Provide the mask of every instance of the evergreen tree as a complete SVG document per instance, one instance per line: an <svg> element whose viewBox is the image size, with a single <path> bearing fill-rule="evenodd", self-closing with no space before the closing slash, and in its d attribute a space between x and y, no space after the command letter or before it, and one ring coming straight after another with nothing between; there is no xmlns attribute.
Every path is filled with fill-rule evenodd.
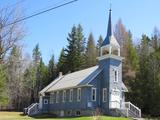
<svg viewBox="0 0 160 120"><path fill-rule="evenodd" d="M32 76L33 74L32 79L32 84L33 88L32 91L33 89L31 96L32 96L31 100L32 98L32 102L37 102L38 100L38 99L39 85L38 87L39 83L39 78L38 80L39 77L38 68L40 64L41 60L41 53L39 48L39 44L37 44L33 50L32 59L33 57L33 64L32 62L33 66L32 71L33 72Z"/></svg>
<svg viewBox="0 0 160 120"><path fill-rule="evenodd" d="M130 31L128 33L128 46L127 44L128 48L128 53L126 57L126 61L128 62L126 62L131 70L135 70L136 71L137 70L139 65L139 61L138 54L136 48L133 44L132 39L132 35Z"/></svg>
<svg viewBox="0 0 160 120"><path fill-rule="evenodd" d="M84 53L85 51L85 38L83 34L83 29L81 25L79 24L76 31L77 31L76 35L77 33L77 47L80 53Z"/></svg>
<svg viewBox="0 0 160 120"><path fill-rule="evenodd" d="M33 63L36 68L40 62L41 58L41 53L39 49L39 44L37 44L33 50L33 56L32 54L33 60L34 63Z"/></svg>
<svg viewBox="0 0 160 120"><path fill-rule="evenodd" d="M67 73L68 68L67 70L66 65L66 57L65 53L64 48L62 48L58 62L57 67L57 69L58 71L63 73L63 74Z"/></svg>
<svg viewBox="0 0 160 120"><path fill-rule="evenodd" d="M84 60L85 62L84 55L83 46L84 40L85 40L83 35L83 31L80 25L79 25L77 29L76 26L73 26L72 31L71 29L71 33L68 34L68 39L67 37L68 43L69 45L67 47L65 51L66 51L66 63L68 70L66 71L70 71L73 72L81 69L84 68L84 63L85 65Z"/></svg>
<svg viewBox="0 0 160 120"><path fill-rule="evenodd" d="M154 50L157 50L160 46L160 30L159 32L158 28L155 27L154 30L151 40L152 48L153 46Z"/></svg>
<svg viewBox="0 0 160 120"><path fill-rule="evenodd" d="M20 110L21 108L22 98L23 90L22 92L23 81L22 83L23 79L23 65L22 61L23 61L22 57L22 53L20 48L17 46L15 46L12 50L9 57L8 66L8 77L7 75L8 79L8 87L10 106L11 106L15 109Z"/></svg>
<svg viewBox="0 0 160 120"><path fill-rule="evenodd" d="M150 46L150 38L148 36L144 35L143 34L142 38L139 54L140 57L139 62L139 70L137 72L136 76L135 81L132 81L131 91L133 91L130 94L132 98L131 101L141 108L143 113L148 113L150 104L149 102L150 100L150 95L151 95L150 93L152 88L151 85L152 87L151 81L148 76L149 74L149 62ZM136 100L135 98L136 95Z"/></svg>
<svg viewBox="0 0 160 120"><path fill-rule="evenodd" d="M54 59L54 55L53 54L50 60L49 59L48 70L48 78L47 82L48 80L47 84L48 84L53 81L56 77L57 73L56 67Z"/></svg>
<svg viewBox="0 0 160 120"><path fill-rule="evenodd" d="M8 95L6 91L7 90L6 87L7 82L6 79L6 71L4 67L4 65L0 64L0 105L6 106L8 103Z"/></svg>
<svg viewBox="0 0 160 120"><path fill-rule="evenodd" d="M83 69L85 66L85 61L86 63L85 58L85 41L86 43L85 38L83 34L83 29L81 25L79 24L76 31L78 32L76 33L77 39L77 52L78 50L77 55L78 59L77 63L77 67L78 69L77 70Z"/></svg>
<svg viewBox="0 0 160 120"><path fill-rule="evenodd" d="M23 107L27 107L34 102L34 95L35 81L36 77L35 79L36 75L35 77L36 72L35 69L32 64L29 64L28 68L25 70L24 75L24 79L23 84L24 84L23 88L24 90L24 94L27 95L23 98L27 101L25 101L25 106Z"/></svg>
<svg viewBox="0 0 160 120"><path fill-rule="evenodd" d="M131 84L132 86L132 81L134 81L136 74L136 70L138 69L139 65L139 59L138 55L137 50L132 41L133 41L132 39L132 35L130 31L127 31L121 20L119 20L116 25L115 32L114 31L115 36L119 43L121 48L121 57L122 55L125 59L124 60L123 69L122 67L123 73L123 80L129 89L130 87Z"/></svg>
<svg viewBox="0 0 160 120"><path fill-rule="evenodd" d="M100 34L98 41L97 42L97 56L100 56L100 49L103 42L103 38Z"/></svg>
<svg viewBox="0 0 160 120"><path fill-rule="evenodd" d="M87 67L91 67L97 64L97 59L96 61L97 53L95 43L94 38L92 33L90 33L88 40L86 54L86 63Z"/></svg>
<svg viewBox="0 0 160 120"><path fill-rule="evenodd" d="M149 70L147 77L149 80L149 82L147 84L149 89L148 94L149 99L145 102L148 102L148 105L149 109L145 110L147 113L148 114L152 115L150 116L159 117L160 115L160 110L159 112L160 104L160 71L159 73L160 69L160 49L156 49L156 51L150 54L149 59L149 65L148 72Z"/></svg>
<svg viewBox="0 0 160 120"><path fill-rule="evenodd" d="M47 74L47 68L44 63L42 59L41 57L39 65L37 69L37 74L36 72L37 76L36 81L37 95L38 95L39 91L43 89L43 88L47 86L45 85L48 85Z"/></svg>

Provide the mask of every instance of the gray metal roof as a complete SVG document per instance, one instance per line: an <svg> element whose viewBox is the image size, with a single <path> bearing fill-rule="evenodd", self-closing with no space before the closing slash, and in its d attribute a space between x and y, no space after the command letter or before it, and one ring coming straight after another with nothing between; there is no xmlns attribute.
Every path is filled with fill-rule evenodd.
<svg viewBox="0 0 160 120"><path fill-rule="evenodd" d="M54 81L42 90L41 89L40 94L43 94L45 92L49 92L63 89L72 88L79 86L82 86L89 85L88 83L98 75L101 71L98 66L96 66L82 70L78 71L68 74L65 75L60 77L60 78L55 79Z"/></svg>

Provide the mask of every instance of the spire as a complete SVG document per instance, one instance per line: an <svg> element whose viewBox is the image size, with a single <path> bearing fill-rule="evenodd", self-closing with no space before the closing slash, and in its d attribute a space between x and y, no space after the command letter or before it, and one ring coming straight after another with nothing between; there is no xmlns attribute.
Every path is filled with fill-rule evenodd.
<svg viewBox="0 0 160 120"><path fill-rule="evenodd" d="M112 18L111 13L112 11L110 7L109 14L108 27L107 31L107 35L105 39L102 44L102 46L104 46L108 44L110 44L110 37L111 37L113 33L112 28L112 23L111 16Z"/></svg>

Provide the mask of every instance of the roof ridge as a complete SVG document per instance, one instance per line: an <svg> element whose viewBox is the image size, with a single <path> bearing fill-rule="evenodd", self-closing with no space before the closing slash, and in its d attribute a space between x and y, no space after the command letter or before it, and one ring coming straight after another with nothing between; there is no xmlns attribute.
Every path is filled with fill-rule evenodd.
<svg viewBox="0 0 160 120"><path fill-rule="evenodd" d="M63 78L64 78L65 75L61 77L58 77L44 88L38 93L43 93L49 89ZM56 80L57 80L57 81L56 82Z"/></svg>
<svg viewBox="0 0 160 120"><path fill-rule="evenodd" d="M63 76L59 79L52 85L48 88L47 89L46 91L54 85L58 83L62 78L64 78L65 75ZM53 83L55 81L54 79Z"/></svg>
<svg viewBox="0 0 160 120"><path fill-rule="evenodd" d="M95 66L94 66L87 68L81 70L75 71L71 73L65 74L67 75L71 74L82 71L96 67L98 67L98 65L97 65Z"/></svg>

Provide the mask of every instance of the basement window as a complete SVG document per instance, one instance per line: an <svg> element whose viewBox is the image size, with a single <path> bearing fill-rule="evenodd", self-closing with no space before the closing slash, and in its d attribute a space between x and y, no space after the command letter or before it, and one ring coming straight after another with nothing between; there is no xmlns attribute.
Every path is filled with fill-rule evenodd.
<svg viewBox="0 0 160 120"><path fill-rule="evenodd" d="M71 116L72 114L72 110L69 110L67 113L68 116Z"/></svg>
<svg viewBox="0 0 160 120"><path fill-rule="evenodd" d="M80 111L76 111L76 116L80 116L81 114L81 112Z"/></svg>

